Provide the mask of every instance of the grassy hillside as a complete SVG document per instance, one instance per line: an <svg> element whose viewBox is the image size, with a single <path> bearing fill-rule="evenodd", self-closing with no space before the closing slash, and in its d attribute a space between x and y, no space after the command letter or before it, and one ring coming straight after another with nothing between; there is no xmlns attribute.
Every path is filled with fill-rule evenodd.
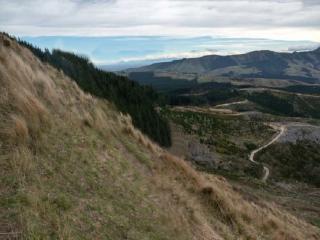
<svg viewBox="0 0 320 240"><path fill-rule="evenodd" d="M84 93L71 79L51 66L40 62L32 53L4 35L0 35L0 192L0 237L23 239L180 239L320 239L319 232L316 228L278 208L275 204L265 202L261 200L248 200L241 194L235 191L225 179L211 175L204 175L197 172L186 162L167 153L134 128L129 117L121 114L108 101L96 98Z"/></svg>
<svg viewBox="0 0 320 240"><path fill-rule="evenodd" d="M97 97L106 99L113 103L118 109L124 113L129 113L132 118L134 125L154 140L163 146L170 146L171 142L170 135L170 130L168 124L165 119L161 118L155 110L155 106L158 99L158 94L150 87L146 86L142 86L124 77L118 76L112 73L103 71L97 68L85 57L76 55L72 53L64 52L60 50L54 50L50 52L47 50L43 51L39 48L35 47L24 41L20 41L19 43L28 48L42 61L49 63L54 67L62 71L73 80L76 81L81 89Z"/></svg>

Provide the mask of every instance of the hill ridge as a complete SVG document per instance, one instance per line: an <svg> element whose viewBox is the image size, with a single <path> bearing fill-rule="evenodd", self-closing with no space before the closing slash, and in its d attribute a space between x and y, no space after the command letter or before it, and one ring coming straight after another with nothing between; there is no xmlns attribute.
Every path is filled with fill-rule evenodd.
<svg viewBox="0 0 320 240"><path fill-rule="evenodd" d="M156 63L151 65L133 69L129 69L125 71L130 77L130 73L137 72L148 72L161 73L161 76L171 77L169 76L181 75L181 79L185 74L194 74L199 81L209 81L219 77L232 78L259 78L276 79L297 80L310 83L320 83L320 58L318 54L320 48L311 51L297 52L290 53L284 52L276 52L268 50L253 51L245 54L229 55L224 56L220 55L210 55L197 58L187 58L179 60L175 60L170 62Z"/></svg>

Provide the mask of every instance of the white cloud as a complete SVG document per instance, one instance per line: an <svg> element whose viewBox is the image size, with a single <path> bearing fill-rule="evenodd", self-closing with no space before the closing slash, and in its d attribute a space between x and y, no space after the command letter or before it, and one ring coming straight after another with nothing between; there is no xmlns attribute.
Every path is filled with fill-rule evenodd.
<svg viewBox="0 0 320 240"><path fill-rule="evenodd" d="M125 0L94 0L89 1L79 0L31 0L27 1L21 0L0 0L0 29L17 35L186 35L218 35L234 37L257 37L287 39L302 39L320 41L320 1L316 0L222 0Z"/></svg>

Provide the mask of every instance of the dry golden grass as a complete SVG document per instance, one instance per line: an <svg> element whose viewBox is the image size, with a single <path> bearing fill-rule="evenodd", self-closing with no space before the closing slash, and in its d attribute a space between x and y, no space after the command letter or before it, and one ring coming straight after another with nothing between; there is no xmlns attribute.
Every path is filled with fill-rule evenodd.
<svg viewBox="0 0 320 240"><path fill-rule="evenodd" d="M24 119L20 117L13 115L11 116L13 125L9 130L8 128L8 138L12 139L13 142L17 144L22 143L26 143L29 136L29 133L27 125Z"/></svg>
<svg viewBox="0 0 320 240"><path fill-rule="evenodd" d="M29 149L26 147L18 147L12 151L12 156L10 164L11 164L11 168L15 171L16 176L19 176L18 180L21 184L25 184L26 181L28 177L31 178L32 176L32 171L34 167L34 161L33 156Z"/></svg>
<svg viewBox="0 0 320 240"><path fill-rule="evenodd" d="M160 147L137 129L133 126L131 117L128 115L123 115L121 112L118 118L119 127L120 125L121 127L123 132L126 134L130 135L136 139L142 145L148 149L154 154L158 157L160 156L163 151Z"/></svg>

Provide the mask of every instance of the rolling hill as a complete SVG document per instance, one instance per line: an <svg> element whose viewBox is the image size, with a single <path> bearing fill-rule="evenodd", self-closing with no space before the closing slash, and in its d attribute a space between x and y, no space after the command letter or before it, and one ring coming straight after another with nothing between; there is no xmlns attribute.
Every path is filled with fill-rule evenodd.
<svg viewBox="0 0 320 240"><path fill-rule="evenodd" d="M299 81L307 83L320 83L320 48L313 51L304 52L282 53L274 52L265 50L261 51L256 51L244 54L227 56L211 55L198 58L183 59L170 62L158 63L139 68L129 69L125 72L135 80L139 80L137 73L153 72L155 76L170 77L173 79L198 80L198 82L211 81L218 78L252 78L277 79L295 81Z"/></svg>

